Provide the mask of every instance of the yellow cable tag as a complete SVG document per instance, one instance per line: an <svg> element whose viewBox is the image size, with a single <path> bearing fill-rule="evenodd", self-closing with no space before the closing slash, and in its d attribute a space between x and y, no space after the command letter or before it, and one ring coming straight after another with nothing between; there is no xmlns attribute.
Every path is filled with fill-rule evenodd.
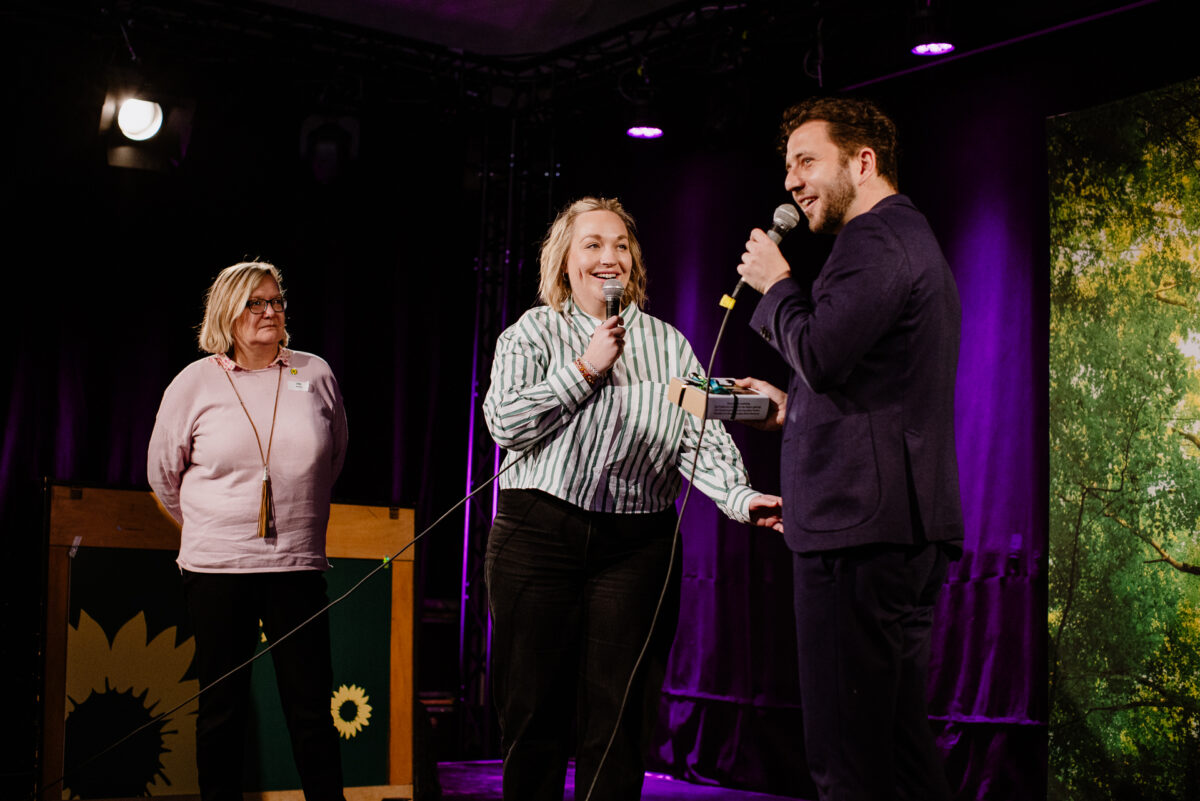
<svg viewBox="0 0 1200 801"><path fill-rule="evenodd" d="M722 308L731 309L735 306L736 301L731 295L726 294L722 296L719 304Z"/></svg>

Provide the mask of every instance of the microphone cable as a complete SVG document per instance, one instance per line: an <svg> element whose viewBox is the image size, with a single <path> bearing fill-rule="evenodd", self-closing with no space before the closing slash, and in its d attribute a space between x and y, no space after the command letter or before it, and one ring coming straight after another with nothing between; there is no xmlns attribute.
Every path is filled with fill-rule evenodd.
<svg viewBox="0 0 1200 801"><path fill-rule="evenodd" d="M686 489L681 503L672 541L672 546L666 575L651 622L650 628L626 686L618 712L617 720L596 770L584 801L590 801L598 778L617 735L633 684L650 644L670 584L683 516L692 491L707 422L707 409L710 394L711 378L716 356L731 313L745 284L744 280L740 278L732 292L723 296L719 304L725 311L715 339L704 375L704 405L706 416L701 418L695 451ZM772 226L766 235L776 244L799 223L800 215L793 204L783 203L774 210Z"/></svg>
<svg viewBox="0 0 1200 801"><path fill-rule="evenodd" d="M707 422L707 409L710 392L710 380L716 357L728 320L744 282L740 280L730 295L724 295L720 303L725 310L709 359L704 375L704 407L706 414L701 420L687 486L682 499L672 539L672 544L666 573L647 635L626 685L613 729L583 801L590 801L597 782L620 727L633 685L650 645L670 585L683 517L692 491Z"/></svg>
<svg viewBox="0 0 1200 801"><path fill-rule="evenodd" d="M392 562L411 548L434 528L468 501L533 452L534 446L566 424L572 417L563 415L555 424L536 439L517 457L461 499L392 555L387 557L345 592L284 634L270 642L265 648L200 689L190 697L159 714L99 751L69 769L65 769L57 779L39 788L34 797L34 801L41 798L50 790L141 732L193 702L203 694L240 671L248 667L271 651L278 645L346 599L380 571L389 567Z"/></svg>
<svg viewBox="0 0 1200 801"><path fill-rule="evenodd" d="M370 579L422 539L434 528L468 501L533 452L533 446L559 429L570 420L572 416L563 416L556 424L541 435L513 460L461 499L392 555L386 558L345 592L284 634L270 642L268 646L200 689L190 697L157 715L69 769L65 768L60 776L37 790L34 801L56 786L143 731L186 706L217 685L251 665L300 630L345 600ZM648 650L670 584L683 516L692 491L707 422L706 417L701 420L691 467L673 535L666 574L647 635L625 688L617 719L584 801L590 801L596 782L605 763L621 723L634 680ZM736 298L744 284L740 280L732 293L722 298L721 305L726 309L715 340L704 377L705 408L707 408L710 386L709 380L721 340Z"/></svg>

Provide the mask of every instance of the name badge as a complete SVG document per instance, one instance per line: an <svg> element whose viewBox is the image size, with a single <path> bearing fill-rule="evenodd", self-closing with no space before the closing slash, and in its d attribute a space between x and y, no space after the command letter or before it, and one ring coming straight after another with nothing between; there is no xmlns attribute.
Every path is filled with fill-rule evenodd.
<svg viewBox="0 0 1200 801"><path fill-rule="evenodd" d="M294 381L288 381L287 384L288 389L293 391L308 392L310 391L310 381L302 381L296 380Z"/></svg>

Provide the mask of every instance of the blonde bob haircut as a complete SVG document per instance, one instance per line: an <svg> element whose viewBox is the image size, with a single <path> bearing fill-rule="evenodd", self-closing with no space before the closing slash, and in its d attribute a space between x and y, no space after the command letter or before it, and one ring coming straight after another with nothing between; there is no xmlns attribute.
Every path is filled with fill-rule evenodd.
<svg viewBox="0 0 1200 801"><path fill-rule="evenodd" d="M203 352L228 354L234 347L233 329L234 323L244 310L252 292L265 277L272 277L283 294L283 286L280 272L274 265L264 262L242 262L226 268L220 272L207 292L204 315L199 334L199 347ZM279 345L286 346L290 338L285 326Z"/></svg>
<svg viewBox="0 0 1200 801"><path fill-rule="evenodd" d="M571 296L571 289L566 269L576 218L584 213L601 210L613 212L621 219L627 229L632 265L631 273L623 293L622 306L634 304L640 307L646 299L646 274L634 220L616 198L599 198L588 196L570 203L556 217L543 241L540 253L540 275L539 296L542 302L560 313Z"/></svg>

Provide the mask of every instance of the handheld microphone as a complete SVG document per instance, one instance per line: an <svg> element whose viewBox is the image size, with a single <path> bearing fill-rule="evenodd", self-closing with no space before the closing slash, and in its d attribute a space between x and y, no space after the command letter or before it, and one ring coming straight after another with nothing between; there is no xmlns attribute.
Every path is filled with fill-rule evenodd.
<svg viewBox="0 0 1200 801"><path fill-rule="evenodd" d="M625 288L617 278L609 278L604 283L602 287L602 291L605 301L605 319L609 319L615 316L619 315L622 296Z"/></svg>
<svg viewBox="0 0 1200 801"><path fill-rule="evenodd" d="M795 227L800 222L800 214L794 205L787 203L779 205L774 211L771 229L766 232L768 237L777 245L782 241L783 237ZM740 292L746 283L740 277L732 293L722 296L720 304L723 308L732 309Z"/></svg>
<svg viewBox="0 0 1200 801"><path fill-rule="evenodd" d="M784 236L792 230L800 222L800 214L794 205L787 202L778 206L774 212L771 230L766 231L768 237L778 245Z"/></svg>

